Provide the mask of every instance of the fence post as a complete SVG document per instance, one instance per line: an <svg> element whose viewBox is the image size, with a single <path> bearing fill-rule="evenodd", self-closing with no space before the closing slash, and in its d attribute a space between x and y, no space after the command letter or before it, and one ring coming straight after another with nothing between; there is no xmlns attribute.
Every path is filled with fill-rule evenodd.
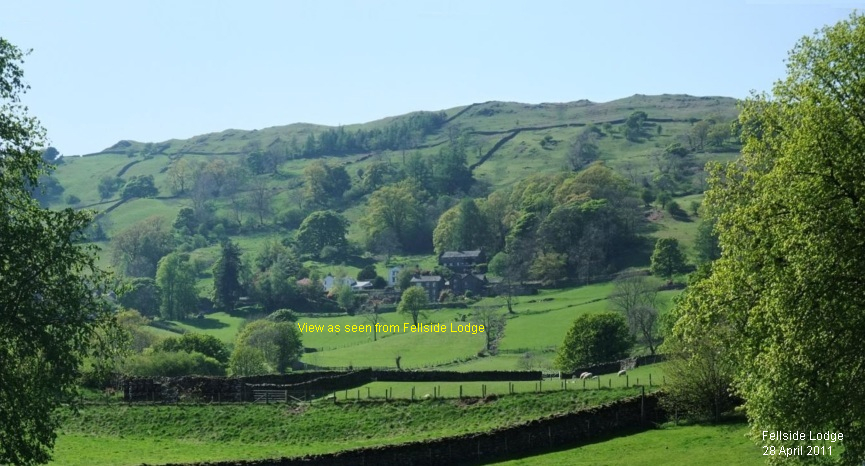
<svg viewBox="0 0 865 466"><path fill-rule="evenodd" d="M356 398L356 400L360 401L359 400L359 389L357 389Z"/></svg>
<svg viewBox="0 0 865 466"><path fill-rule="evenodd" d="M652 387L652 376L650 372L649 377L649 386Z"/></svg>
<svg viewBox="0 0 865 466"><path fill-rule="evenodd" d="M370 399L370 387L366 387L367 389L367 399Z"/></svg>
<svg viewBox="0 0 865 466"><path fill-rule="evenodd" d="M601 381L600 377L597 378L598 384L598 388L600 391L601 385Z"/></svg>
<svg viewBox="0 0 865 466"><path fill-rule="evenodd" d="M608 387L611 388L611 384L612 378L609 378L608 381Z"/></svg>
<svg viewBox="0 0 865 466"><path fill-rule="evenodd" d="M629 388L629 375L626 374L626 388Z"/></svg>
<svg viewBox="0 0 865 466"><path fill-rule="evenodd" d="M415 388L413 385L411 392L411 401L414 401L415 397Z"/></svg>
<svg viewBox="0 0 865 466"><path fill-rule="evenodd" d="M463 392L463 388L461 384L459 387L459 398L462 399Z"/></svg>

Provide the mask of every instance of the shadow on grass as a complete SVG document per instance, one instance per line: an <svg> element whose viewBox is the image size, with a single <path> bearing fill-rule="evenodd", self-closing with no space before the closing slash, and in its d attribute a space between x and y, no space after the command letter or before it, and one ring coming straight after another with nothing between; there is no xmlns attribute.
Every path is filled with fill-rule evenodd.
<svg viewBox="0 0 865 466"><path fill-rule="evenodd" d="M229 327L229 325L223 322L207 317L203 318L197 318L185 320L183 322L184 324L197 329L202 330L213 330L225 328Z"/></svg>

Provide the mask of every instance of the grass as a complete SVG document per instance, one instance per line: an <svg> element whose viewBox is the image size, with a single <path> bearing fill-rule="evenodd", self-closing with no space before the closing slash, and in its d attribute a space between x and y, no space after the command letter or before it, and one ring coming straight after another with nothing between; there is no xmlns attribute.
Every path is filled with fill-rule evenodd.
<svg viewBox="0 0 865 466"><path fill-rule="evenodd" d="M501 396L516 393L520 394L564 392L587 393L597 391L633 390L634 395L641 391L636 385L638 381L649 391L659 389L665 381L663 365L649 365L629 371L628 378L619 377L615 374L599 376L597 380L578 380L562 381L557 378L540 381L498 382L373 382L358 388L340 391L335 393L338 400L349 400L375 398L384 398L387 390L390 397L397 399L411 399L413 387L416 400L427 394L439 393L442 398L460 398L460 387L464 397L479 397L493 394ZM652 378L652 387L648 386L650 373Z"/></svg>
<svg viewBox="0 0 865 466"><path fill-rule="evenodd" d="M605 440L566 450L502 462L493 463L502 466L520 466L524 465L541 466L570 465L647 466L692 464L711 465L764 465L765 461L760 447L754 444L746 437L748 426L742 423L708 426L697 425L687 426L666 426L660 429Z"/></svg>
<svg viewBox="0 0 865 466"><path fill-rule="evenodd" d="M201 319L194 318L183 321L170 321L164 322L164 327L156 330L170 331L174 329L177 334L188 332L205 334L214 336L225 343L232 343L241 325L246 320L241 317L232 316L224 312L217 312L206 315Z"/></svg>
<svg viewBox="0 0 865 466"><path fill-rule="evenodd" d="M188 462L262 458L329 452L363 446L389 444L488 430L550 415L600 404L635 394L635 389L576 392L554 392L539 394L521 394L473 403L457 400L432 400L412 403L407 401L330 403L323 401L303 405L256 404L148 406L140 405L93 405L83 408L77 416L66 419L58 440L53 464L66 466L81 465L122 465L161 462Z"/></svg>

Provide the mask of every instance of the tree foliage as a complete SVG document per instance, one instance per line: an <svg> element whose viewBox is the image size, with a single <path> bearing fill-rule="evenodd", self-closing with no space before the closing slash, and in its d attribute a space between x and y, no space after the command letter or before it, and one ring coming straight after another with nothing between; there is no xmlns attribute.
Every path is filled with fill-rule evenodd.
<svg viewBox="0 0 865 466"><path fill-rule="evenodd" d="M241 283L241 277L243 266L240 257L242 253L237 245L230 240L222 242L220 256L214 264L212 271L214 281L213 300L214 305L217 310L230 312L234 310L236 305L243 293L243 287Z"/></svg>
<svg viewBox="0 0 865 466"><path fill-rule="evenodd" d="M398 306L398 313L405 314L411 316L413 324L417 326L419 318L423 316L423 309L428 303L428 298L426 290L424 288L417 286L409 286L402 294L400 302Z"/></svg>
<svg viewBox="0 0 865 466"><path fill-rule="evenodd" d="M655 354L659 342L658 327L659 314L657 308L657 285L643 275L635 273L628 273L622 275L614 281L614 288L609 296L609 300L613 308L625 317L632 337L635 341L641 339L647 346L651 354Z"/></svg>
<svg viewBox="0 0 865 466"><path fill-rule="evenodd" d="M160 313L163 318L169 320L183 320L191 313L197 310L198 305L195 275L192 265L188 261L188 256L177 253L171 253L162 258L159 262L156 277L156 282L159 289L161 298Z"/></svg>
<svg viewBox="0 0 865 466"><path fill-rule="evenodd" d="M565 371L572 371L582 366L617 360L626 357L632 346L632 340L625 320L621 315L614 313L602 313L598 314L584 314L577 318L568 332L563 343L559 348L556 360L556 366Z"/></svg>
<svg viewBox="0 0 865 466"><path fill-rule="evenodd" d="M188 353L197 352L214 359L223 364L227 364L229 357L229 352L224 343L214 336L210 335L195 333L186 333L179 337L171 337L161 341L157 348L159 350L170 352L184 351Z"/></svg>
<svg viewBox="0 0 865 466"><path fill-rule="evenodd" d="M680 247L678 240L674 238L659 238L656 242L654 250L651 259L651 265L650 269L653 274L663 277L669 280L676 274L684 272L686 267L686 259Z"/></svg>
<svg viewBox="0 0 865 466"><path fill-rule="evenodd" d="M0 323L0 463L23 465L44 463L49 460L60 419L56 410L76 401L76 385L82 363L88 355L104 353L115 328L111 307L103 297L108 290L108 276L96 266L96 247L82 245L77 241L93 218L89 212L68 210L52 211L41 208L31 194L31 187L38 187L37 180L50 169L41 158L41 148L46 147L44 131L36 119L28 115L19 100L26 88L21 67L25 53L4 39L0 39L0 213Z"/></svg>
<svg viewBox="0 0 865 466"><path fill-rule="evenodd" d="M235 350L242 348L251 348L260 352L269 366L269 370L284 374L290 368L291 364L299 359L303 351L300 331L290 322L276 322L265 319L260 319L252 322L243 327L238 336ZM237 360L232 363L233 369L237 369ZM256 356L248 354L244 357L254 358Z"/></svg>
<svg viewBox="0 0 865 466"><path fill-rule="evenodd" d="M304 219L299 228L295 238L298 251L303 254L309 254L318 258L325 247L333 247L340 256L346 252L347 242L345 237L349 224L343 216L333 211L327 210L313 212Z"/></svg>
<svg viewBox="0 0 865 466"><path fill-rule="evenodd" d="M371 246L375 246L380 238L393 238L385 243L403 251L412 251L423 250L424 245L421 237L425 219L423 205L420 198L422 195L417 185L404 181L397 184L383 187L371 194L367 207L367 213L361 220L361 224L367 233L367 241Z"/></svg>
<svg viewBox="0 0 865 466"><path fill-rule="evenodd" d="M138 222L114 236L112 243L112 258L115 265L121 268L126 275L133 277L151 277L155 275L158 262L164 256L173 250L173 237L165 226L161 217L154 216Z"/></svg>
<svg viewBox="0 0 865 466"><path fill-rule="evenodd" d="M775 84L772 96L755 95L746 102L740 117L744 147L739 161L713 166L704 205L716 219L722 256L712 264L710 277L694 285L691 294L677 306L681 316L673 330L689 346L708 333L729 351L735 392L745 399L755 441L763 430L791 431L806 426L813 431L843 432L845 464L860 464L865 458L865 399L853 388L861 384L865 355L862 350L862 335L865 331L865 249L863 245L865 182L865 74L865 17L854 13L849 19L800 40L789 55L786 78ZM795 441L778 441L777 446L795 447Z"/></svg>

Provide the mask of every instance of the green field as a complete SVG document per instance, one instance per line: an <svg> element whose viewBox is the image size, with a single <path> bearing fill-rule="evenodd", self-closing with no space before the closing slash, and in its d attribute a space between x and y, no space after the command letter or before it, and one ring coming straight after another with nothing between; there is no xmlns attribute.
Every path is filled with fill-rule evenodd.
<svg viewBox="0 0 865 466"><path fill-rule="evenodd" d="M643 466L675 465L764 465L765 461L761 448L746 437L748 430L747 424L738 423L710 426L665 426L664 428L592 443L571 449L502 462L492 463L503 466L545 466L574 465Z"/></svg>
<svg viewBox="0 0 865 466"><path fill-rule="evenodd" d="M478 397L486 395L507 395L514 393L563 392L587 393L592 391L631 390L635 395L640 393L641 387L645 387L648 392L662 388L666 380L662 363L637 368L629 372L627 377L620 377L616 374L602 375L595 380L563 380L552 378L541 381L497 382L373 382L358 388L335 392L338 400L363 400L371 398L380 399L386 396L398 399L411 399L413 387L415 399L419 399L428 394L446 398L458 398L462 387L462 397Z"/></svg>
<svg viewBox="0 0 865 466"><path fill-rule="evenodd" d="M455 400L338 403L326 401L301 405L269 404L191 405L155 406L111 404L85 406L77 416L67 419L57 442L54 465L123 465L166 462L189 462L276 457L328 452L363 446L389 444L488 430L546 416L600 404L634 394L634 389L557 392L515 395L477 403L465 403Z"/></svg>

